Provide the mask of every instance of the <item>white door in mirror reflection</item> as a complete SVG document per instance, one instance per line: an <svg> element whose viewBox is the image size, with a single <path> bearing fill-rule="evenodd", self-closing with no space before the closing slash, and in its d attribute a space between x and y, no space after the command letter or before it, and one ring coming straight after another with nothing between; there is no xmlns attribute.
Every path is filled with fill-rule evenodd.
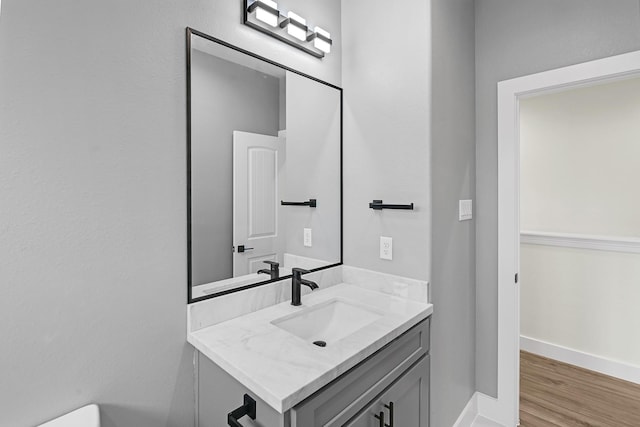
<svg viewBox="0 0 640 427"><path fill-rule="evenodd" d="M254 273L268 267L263 261L270 260L282 263L284 240L282 233L279 199L284 181L285 138L237 131L233 131L233 201L233 238L235 250L233 256L233 277ZM237 251L240 244L245 246L245 252Z"/></svg>

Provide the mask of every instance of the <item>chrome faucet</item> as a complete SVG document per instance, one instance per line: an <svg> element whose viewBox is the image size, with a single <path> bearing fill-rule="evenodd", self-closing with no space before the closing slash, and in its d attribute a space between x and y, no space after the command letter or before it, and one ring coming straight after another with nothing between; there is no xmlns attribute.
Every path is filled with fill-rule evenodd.
<svg viewBox="0 0 640 427"><path fill-rule="evenodd" d="M292 296L291 305L296 306L301 306L301 285L307 286L313 290L317 289L318 285L314 282L309 280L302 279L302 274L306 274L310 272L310 271L298 268L292 268L292 290L291 292Z"/></svg>
<svg viewBox="0 0 640 427"><path fill-rule="evenodd" d="M270 265L270 269L262 269L257 271L258 274L267 274L269 275L271 280L279 278L279 263L274 261L270 261L266 260L268 261L262 261L265 263L269 265Z"/></svg>

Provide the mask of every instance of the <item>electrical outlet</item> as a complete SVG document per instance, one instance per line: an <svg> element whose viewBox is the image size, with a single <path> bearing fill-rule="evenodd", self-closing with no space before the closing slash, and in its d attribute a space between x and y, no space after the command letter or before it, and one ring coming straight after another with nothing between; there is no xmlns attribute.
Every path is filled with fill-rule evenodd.
<svg viewBox="0 0 640 427"><path fill-rule="evenodd" d="M390 237L385 237L381 236L380 239L380 258L383 259L388 260L392 260L393 255L392 238Z"/></svg>
<svg viewBox="0 0 640 427"><path fill-rule="evenodd" d="M312 247L312 229L310 228L304 228L303 237L303 243L305 247Z"/></svg>
<svg viewBox="0 0 640 427"><path fill-rule="evenodd" d="M459 221L469 220L472 219L472 200L459 200Z"/></svg>

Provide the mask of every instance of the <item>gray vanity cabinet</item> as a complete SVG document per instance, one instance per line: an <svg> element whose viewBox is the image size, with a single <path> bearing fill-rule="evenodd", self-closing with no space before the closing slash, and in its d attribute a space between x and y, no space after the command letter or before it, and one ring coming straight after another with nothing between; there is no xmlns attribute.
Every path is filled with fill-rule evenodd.
<svg viewBox="0 0 640 427"><path fill-rule="evenodd" d="M352 420L347 423L344 427L378 427L382 426L397 427L409 426L414 427L428 427L429 377L429 355L424 358L408 371L392 386L363 410Z"/></svg>
<svg viewBox="0 0 640 427"><path fill-rule="evenodd" d="M226 414L241 404L245 392L257 401L257 417L255 422L244 416L240 421L243 426L260 427L376 427L387 425L391 427L428 427L429 399L429 319L426 319L336 379L283 414L278 413L204 356L199 356L198 393L198 418L200 427L214 426L218 427L227 426ZM375 418L382 411L385 417L384 424ZM393 406L393 420L390 416L389 406Z"/></svg>

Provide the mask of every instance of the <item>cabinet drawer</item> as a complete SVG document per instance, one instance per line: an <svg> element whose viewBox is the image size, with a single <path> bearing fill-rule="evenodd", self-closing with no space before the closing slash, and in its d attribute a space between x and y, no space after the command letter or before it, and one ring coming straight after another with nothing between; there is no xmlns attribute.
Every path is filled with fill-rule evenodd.
<svg viewBox="0 0 640 427"><path fill-rule="evenodd" d="M426 319L390 343L382 349L343 375L337 380L326 386L295 407L291 411L291 427L324 426L328 427L341 426L355 415L373 399L396 380L403 373L420 358L429 351L429 319Z"/></svg>

